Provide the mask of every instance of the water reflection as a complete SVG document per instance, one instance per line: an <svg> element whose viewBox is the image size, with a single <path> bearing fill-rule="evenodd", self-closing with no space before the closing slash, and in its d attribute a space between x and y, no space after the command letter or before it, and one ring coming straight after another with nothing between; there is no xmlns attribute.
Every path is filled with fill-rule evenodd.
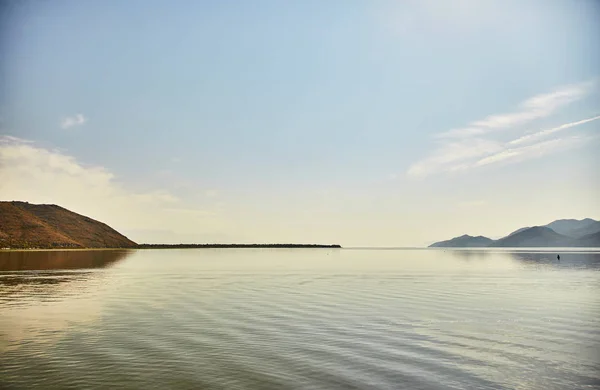
<svg viewBox="0 0 600 390"><path fill-rule="evenodd" d="M98 281L102 275L94 271L112 266L126 257L133 252L125 250L93 250L91 251L14 251L0 252L0 304L19 299L33 299L38 296L46 299L53 298L72 292L78 293L93 281Z"/></svg>
<svg viewBox="0 0 600 390"><path fill-rule="evenodd" d="M449 253L454 256L466 261L476 261L485 260L492 254L488 251L482 250L449 250Z"/></svg>
<svg viewBox="0 0 600 390"><path fill-rule="evenodd" d="M525 264L537 265L540 264L564 268L600 268L600 252L560 252L560 260L556 258L558 253L550 252L513 252L509 254L515 259Z"/></svg>
<svg viewBox="0 0 600 390"><path fill-rule="evenodd" d="M62 270L103 268L108 267L128 256L132 252L127 250L77 250L73 251L4 251L0 252L0 272L13 271L48 270Z"/></svg>
<svg viewBox="0 0 600 390"><path fill-rule="evenodd" d="M501 257L509 258L517 261L523 265L528 266L537 266L541 265L562 268L585 268L600 269L600 251L567 251L559 249L556 251L498 251L481 249L483 250L447 250L451 255L465 261L481 261ZM560 253L560 260L556 257Z"/></svg>
<svg viewBox="0 0 600 390"><path fill-rule="evenodd" d="M47 343L57 341L73 325L81 326L94 323L100 315L104 301L102 297L114 289L116 280L107 270L135 251L121 250L91 250L89 251L8 251L0 252L0 335L0 353L20 349L22 340L42 338Z"/></svg>

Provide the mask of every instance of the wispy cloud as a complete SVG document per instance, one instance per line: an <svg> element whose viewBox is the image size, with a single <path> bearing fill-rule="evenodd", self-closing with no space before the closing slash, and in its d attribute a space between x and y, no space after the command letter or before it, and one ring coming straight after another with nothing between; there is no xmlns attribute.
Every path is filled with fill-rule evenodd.
<svg viewBox="0 0 600 390"><path fill-rule="evenodd" d="M512 148L507 148L502 151L483 158L471 165L477 167L499 163L513 163L541 157L556 151L583 145L588 141L592 140L592 137L579 135L563 138L557 138L532 144L527 146Z"/></svg>
<svg viewBox="0 0 600 390"><path fill-rule="evenodd" d="M428 157L410 166L407 173L411 177L424 177L435 173L444 171L448 172L460 170L466 167L465 162L480 157L497 153L503 150L503 145L499 142L491 140L476 138L471 139L465 139L443 144Z"/></svg>
<svg viewBox="0 0 600 390"><path fill-rule="evenodd" d="M66 129L76 126L78 126L82 125L87 122L87 118L82 114L77 114L72 116L68 116L62 119L60 123L61 128Z"/></svg>
<svg viewBox="0 0 600 390"><path fill-rule="evenodd" d="M561 108L584 97L589 93L595 82L588 82L564 86L552 92L538 95L530 98L521 103L517 111L507 113L490 115L480 120L472 122L463 128L454 129L438 134L436 138L462 138L474 136L480 136L490 132L509 128L527 123L537 119L549 116Z"/></svg>
<svg viewBox="0 0 600 390"><path fill-rule="evenodd" d="M2 135L4 136L0 136L0 143L5 144L25 144L32 143L32 141L23 139L18 137L6 135Z"/></svg>
<svg viewBox="0 0 600 390"><path fill-rule="evenodd" d="M197 240L202 239L202 234L209 232L217 233L224 228L225 220L212 210L204 210L189 206L182 200L170 192L160 188L149 191L132 191L122 184L112 172L101 166L87 166L66 153L39 147L34 143L10 136L0 136L0 192L2 200L25 200L35 203L55 203L74 211L105 222L119 230L154 229L167 229L174 232L186 231L196 232ZM135 240L144 240L144 237L130 237Z"/></svg>
<svg viewBox="0 0 600 390"><path fill-rule="evenodd" d="M590 92L593 82L586 82L562 87L552 92L535 96L526 100L520 104L520 111L505 114L493 115L471 123L465 128L446 131L435 136L436 147L429 156L413 164L408 168L407 175L414 178L420 178L442 172L456 172L501 163L507 164L544 156L554 151L582 145L593 138L579 135L556 138L558 132L598 120L600 116L596 116L563 124L544 130L529 134L524 134L517 138L508 141L491 138L497 129L513 129L518 126L536 119L549 116L568 104L582 98Z"/></svg>
<svg viewBox="0 0 600 390"><path fill-rule="evenodd" d="M503 143L498 141L483 139L466 139L443 145L437 149L428 157L410 166L407 172L408 176L414 178L422 178L433 174L445 172L449 173L463 171L468 169L500 163L511 163L524 161L529 159L542 157L554 151L565 150L577 146L582 146L587 142L592 141L595 137L578 135L553 139L531 143L550 134L549 130L557 131L590 122L592 120L583 120L566 124L544 131Z"/></svg>
<svg viewBox="0 0 600 390"><path fill-rule="evenodd" d="M541 139L560 131L564 130L587 123L600 119L600 116L596 116L590 118L573 122L568 123L549 129L544 130L531 134L525 135L509 142L508 145L517 145L524 144Z"/></svg>

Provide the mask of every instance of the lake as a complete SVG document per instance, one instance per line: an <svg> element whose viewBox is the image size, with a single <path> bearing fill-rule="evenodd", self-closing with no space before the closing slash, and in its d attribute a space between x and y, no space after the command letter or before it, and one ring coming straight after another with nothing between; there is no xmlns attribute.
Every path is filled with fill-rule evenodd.
<svg viewBox="0 0 600 390"><path fill-rule="evenodd" d="M169 249L161 250L125 250L0 252L0 388L16 389L107 388L153 389L183 388L216 389L564 389L600 388L600 252L538 251L318 249Z"/></svg>

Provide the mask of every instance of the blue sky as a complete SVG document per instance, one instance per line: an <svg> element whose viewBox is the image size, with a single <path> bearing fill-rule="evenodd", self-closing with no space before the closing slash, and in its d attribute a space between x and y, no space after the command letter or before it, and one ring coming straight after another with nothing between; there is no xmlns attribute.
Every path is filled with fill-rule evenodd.
<svg viewBox="0 0 600 390"><path fill-rule="evenodd" d="M423 245L435 240L465 233L499 236L521 226L546 223L558 218L600 217L598 167L600 97L600 4L594 1L293 1L221 2L195 1L129 1L6 2L2 8L0 134L4 136L0 145L0 198L59 204L108 223L137 241L304 242L338 242L344 245Z"/></svg>

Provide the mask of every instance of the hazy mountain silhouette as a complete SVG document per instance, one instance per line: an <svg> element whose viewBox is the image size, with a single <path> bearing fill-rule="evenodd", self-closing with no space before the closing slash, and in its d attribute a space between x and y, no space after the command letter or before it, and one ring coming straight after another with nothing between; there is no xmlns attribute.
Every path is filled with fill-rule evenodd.
<svg viewBox="0 0 600 390"><path fill-rule="evenodd" d="M530 228L532 227L523 227L521 228L520 228L512 232L505 237L508 237L521 232Z"/></svg>
<svg viewBox="0 0 600 390"><path fill-rule="evenodd" d="M575 238L580 238L584 236L599 232L600 232L600 221L596 221L589 218L581 220L569 219L565 219L557 220L546 225L544 225L548 227L560 234Z"/></svg>
<svg viewBox="0 0 600 390"><path fill-rule="evenodd" d="M480 236L474 237L465 235L448 240L434 243L429 247L600 247L600 222L589 218L581 220L569 219L563 219L554 221L544 226L524 227L516 230L504 237L497 240L492 240L486 237Z"/></svg>
<svg viewBox="0 0 600 390"><path fill-rule="evenodd" d="M600 231L598 232L586 235L582 237L577 240L583 245L581 246L592 247L600 247Z"/></svg>
<svg viewBox="0 0 600 390"><path fill-rule="evenodd" d="M554 247L575 246L572 238L557 233L549 227L543 226L534 226L495 241L488 246L493 247Z"/></svg>
<svg viewBox="0 0 600 390"><path fill-rule="evenodd" d="M461 235L463 236L453 238L449 240L434 243L429 247L485 247L490 245L494 241L489 238L483 236L479 236Z"/></svg>
<svg viewBox="0 0 600 390"><path fill-rule="evenodd" d="M2 201L0 205L0 247L21 248L125 248L137 247L137 244L103 223L75 213L56 205L39 205L16 201L8 202Z"/></svg>

